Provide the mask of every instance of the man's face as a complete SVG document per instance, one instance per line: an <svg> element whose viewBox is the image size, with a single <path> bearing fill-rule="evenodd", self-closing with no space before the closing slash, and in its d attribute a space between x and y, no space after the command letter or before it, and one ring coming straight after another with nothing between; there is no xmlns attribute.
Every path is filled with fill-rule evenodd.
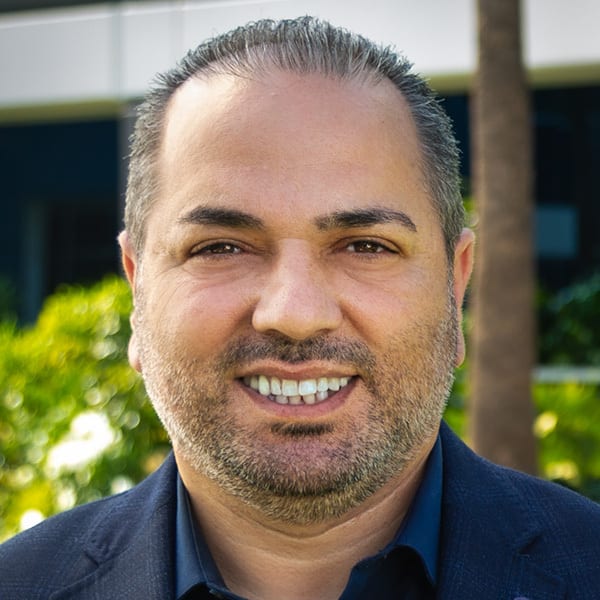
<svg viewBox="0 0 600 600"><path fill-rule="evenodd" d="M301 523L333 518L358 505L426 452L434 441L455 365L463 358L457 316L470 266L470 236L461 237L454 265L448 265L442 232L425 186L415 128L402 98L389 81L375 84L279 73L247 79L221 76L190 80L175 94L168 110L159 165L160 194L149 216L143 256L137 262L124 238L125 266L135 291L134 333L130 351L131 363L142 372L150 396L171 437L178 461L274 518Z"/></svg>

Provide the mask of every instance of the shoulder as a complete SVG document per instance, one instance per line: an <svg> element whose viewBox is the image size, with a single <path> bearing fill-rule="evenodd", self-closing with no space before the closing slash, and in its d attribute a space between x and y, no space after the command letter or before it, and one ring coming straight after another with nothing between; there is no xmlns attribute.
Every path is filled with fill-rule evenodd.
<svg viewBox="0 0 600 600"><path fill-rule="evenodd" d="M49 518L40 524L13 537L0 546L0 598L45 598L50 591L63 587L67 581L83 577L94 569L105 558L120 552L143 530L144 526L161 507L174 502L173 483L176 472L173 459L169 458L159 470L137 486L126 492L81 506Z"/></svg>
<svg viewBox="0 0 600 600"><path fill-rule="evenodd" d="M502 564L502 555L512 556L543 568L567 582L568 587L587 597L582 591L600 587L600 563L598 559L598 541L600 537L600 505L568 489L548 481L496 465L476 455L444 426L442 434L444 458L444 486L443 509L448 546L454 552L462 552L461 545L470 545L470 557L474 564Z"/></svg>
<svg viewBox="0 0 600 600"><path fill-rule="evenodd" d="M447 483L445 489L450 497L470 496L475 504L482 503L486 506L499 508L503 507L516 511L523 511L536 514L542 519L548 517L549 524L557 524L552 516L561 512L572 517L570 528L580 520L584 518L589 525L600 526L600 505L565 487L531 475L497 465L476 455L445 426L442 434L444 457L444 472Z"/></svg>
<svg viewBox="0 0 600 600"><path fill-rule="evenodd" d="M85 573L93 569L94 564L85 551L90 525L112 510L113 505L120 501L116 496L79 507L47 519L40 524L17 535L0 546L0 597L15 598L23 597L32 598L45 598L50 593L60 588L65 579L79 577L75 573ZM68 571L64 566L69 565Z"/></svg>

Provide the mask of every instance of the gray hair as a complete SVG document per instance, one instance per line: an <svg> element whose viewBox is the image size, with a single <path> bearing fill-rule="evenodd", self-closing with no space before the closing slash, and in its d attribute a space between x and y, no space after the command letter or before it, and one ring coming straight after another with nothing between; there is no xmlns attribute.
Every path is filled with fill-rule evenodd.
<svg viewBox="0 0 600 600"><path fill-rule="evenodd" d="M158 192L157 167L165 116L171 96L181 85L194 76L217 74L244 76L267 72L273 68L301 74L316 73L341 79L371 79L375 81L389 79L402 94L408 105L417 129L422 152L423 173L443 230L448 256L452 258L455 244L464 224L465 215L460 192L459 155L450 120L424 78L411 72L412 64L390 47L382 47L361 36L311 17L283 21L261 20L208 40L189 52L173 69L158 75L138 110L138 116L132 139L125 213L125 223L137 255L142 254L147 216Z"/></svg>

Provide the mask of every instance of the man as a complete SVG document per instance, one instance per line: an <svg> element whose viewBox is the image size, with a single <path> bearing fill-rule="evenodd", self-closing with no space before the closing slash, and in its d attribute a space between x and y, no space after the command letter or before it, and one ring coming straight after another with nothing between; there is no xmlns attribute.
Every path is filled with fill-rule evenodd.
<svg viewBox="0 0 600 600"><path fill-rule="evenodd" d="M0 551L0 597L5 598L249 598L253 599L414 598L599 598L600 566L597 549L600 509L583 498L552 485L490 465L475 456L440 422L455 367L465 355L459 315L472 264L473 234L463 227L456 149L449 122L424 82L393 52L311 18L276 23L258 22L203 44L158 81L142 106L134 137L122 247L124 267L136 300L129 359L143 376L150 397L171 438L174 454L157 473L129 492L60 515L8 542Z"/></svg>

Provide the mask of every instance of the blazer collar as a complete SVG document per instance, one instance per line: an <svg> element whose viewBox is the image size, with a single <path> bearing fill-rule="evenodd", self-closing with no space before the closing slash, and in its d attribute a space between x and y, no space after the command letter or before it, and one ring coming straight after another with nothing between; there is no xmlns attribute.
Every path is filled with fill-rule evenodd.
<svg viewBox="0 0 600 600"><path fill-rule="evenodd" d="M493 597L524 600L531 599L557 600L565 598L566 586L564 582L538 565L528 551L543 531L535 507L529 506L513 482L509 471L496 466L475 455L444 425L441 430L444 462L440 572L438 599Z"/></svg>
<svg viewBox="0 0 600 600"><path fill-rule="evenodd" d="M108 598L142 598L146 600L168 600L173 598L174 580L174 532L176 467L172 453L160 469L134 489L116 498L109 512L103 512L90 524L89 533L85 546L85 552L93 567L81 579L52 596L52 600L104 600Z"/></svg>

